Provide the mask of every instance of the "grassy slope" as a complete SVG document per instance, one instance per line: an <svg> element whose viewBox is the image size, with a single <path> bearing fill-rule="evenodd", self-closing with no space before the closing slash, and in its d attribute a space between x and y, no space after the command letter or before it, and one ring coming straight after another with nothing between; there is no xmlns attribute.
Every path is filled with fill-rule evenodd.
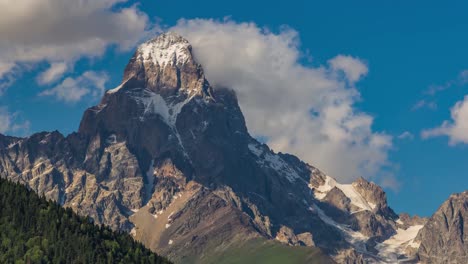
<svg viewBox="0 0 468 264"><path fill-rule="evenodd" d="M231 247L221 253L209 254L201 260L196 261L196 263L211 264L247 264L251 263L258 264L282 264L286 263L291 264L318 263L316 264L335 263L331 259L318 249L309 247L293 247L285 245L275 241L269 241L262 239L254 239L243 243L243 244ZM186 262L189 263L193 263L193 260Z"/></svg>

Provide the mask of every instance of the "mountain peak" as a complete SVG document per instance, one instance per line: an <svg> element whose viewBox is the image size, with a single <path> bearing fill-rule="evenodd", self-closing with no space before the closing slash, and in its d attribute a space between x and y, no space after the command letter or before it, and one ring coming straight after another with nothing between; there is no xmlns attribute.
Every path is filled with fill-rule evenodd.
<svg viewBox="0 0 468 264"><path fill-rule="evenodd" d="M169 32L165 33L162 33L156 37L140 45L137 51L144 61L150 61L162 67L166 66L168 64L175 65L180 63L183 64L191 60L192 60L191 47L190 43L184 38L178 34L174 32Z"/></svg>
<svg viewBox="0 0 468 264"><path fill-rule="evenodd" d="M168 32L163 32L158 35L147 42L164 42L168 41L173 43L182 42L188 43L188 41L181 35L173 31L166 31Z"/></svg>
<svg viewBox="0 0 468 264"><path fill-rule="evenodd" d="M186 39L174 32L162 33L156 37L140 45L129 62L125 69L122 85L107 92L107 94L112 94L122 90L138 88L143 88L160 95L165 99L171 98L177 95L181 95L191 97L196 94L209 97L211 88L205 77L202 66L194 60L192 53L192 48L190 44Z"/></svg>

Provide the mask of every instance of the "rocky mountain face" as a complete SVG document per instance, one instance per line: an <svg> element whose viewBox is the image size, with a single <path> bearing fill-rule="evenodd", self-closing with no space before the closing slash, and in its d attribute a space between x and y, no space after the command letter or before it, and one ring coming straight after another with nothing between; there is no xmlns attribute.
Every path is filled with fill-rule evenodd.
<svg viewBox="0 0 468 264"><path fill-rule="evenodd" d="M468 263L468 222L468 190L462 193L451 195L428 221L416 237L415 241L420 244L418 252L421 261L429 263Z"/></svg>
<svg viewBox="0 0 468 264"><path fill-rule="evenodd" d="M295 247L317 247L339 263L395 263L399 261L417 262L419 257L429 263L445 263L437 258L439 251L457 244L450 257L466 256L465 236L466 195L446 206L450 213L443 209L442 218L449 214L450 220L442 221L435 215L423 229L426 219L397 214L388 206L385 194L380 187L361 178L351 184L342 184L294 156L275 152L249 135L245 122L234 92L228 89L211 86L204 74L202 67L194 58L190 44L182 37L173 33L165 33L141 45L127 65L121 86L106 92L100 103L85 112L78 131L66 137L57 132L36 134L26 138L0 137L0 177L15 180L81 214L91 216L95 222L129 232L148 247L178 263L206 263L209 252L219 252L246 241L256 239L274 240ZM439 230L448 231L447 236L439 236Z"/></svg>

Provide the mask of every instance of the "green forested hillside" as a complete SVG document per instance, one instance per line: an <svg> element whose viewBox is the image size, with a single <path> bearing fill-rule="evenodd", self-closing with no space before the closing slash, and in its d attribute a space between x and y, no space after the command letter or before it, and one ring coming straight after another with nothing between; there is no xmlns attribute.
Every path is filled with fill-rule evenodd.
<svg viewBox="0 0 468 264"><path fill-rule="evenodd" d="M136 242L128 234L114 232L107 227L93 225L89 219L79 216L70 209L65 209L56 203L47 201L21 185L0 179L0 263L170 263L145 248L142 244Z"/></svg>

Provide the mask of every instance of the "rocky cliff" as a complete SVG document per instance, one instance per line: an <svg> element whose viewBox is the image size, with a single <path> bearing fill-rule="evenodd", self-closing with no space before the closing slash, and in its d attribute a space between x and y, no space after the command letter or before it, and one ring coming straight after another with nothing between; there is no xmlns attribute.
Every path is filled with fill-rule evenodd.
<svg viewBox="0 0 468 264"><path fill-rule="evenodd" d="M416 242L420 244L418 254L422 262L427 263L468 263L468 222L468 190L462 193L451 195L428 221L416 238Z"/></svg>
<svg viewBox="0 0 468 264"><path fill-rule="evenodd" d="M418 255L428 259L433 258L426 251L425 236L420 235L420 243L413 241L426 220L396 215L387 203L385 194L380 187L362 178L351 184L342 184L294 156L275 152L249 135L245 122L234 92L224 87L212 87L205 77L202 67L194 58L190 44L182 37L173 33L165 33L141 45L127 65L121 86L106 92L100 103L85 112L78 131L66 137L57 132L36 134L26 138L0 137L0 176L21 182L37 192L57 201L83 215L90 215L95 221L130 233L150 248L178 262L206 262L210 252L222 252L248 240L260 239L277 241L292 247L319 248L340 263L417 261Z"/></svg>

